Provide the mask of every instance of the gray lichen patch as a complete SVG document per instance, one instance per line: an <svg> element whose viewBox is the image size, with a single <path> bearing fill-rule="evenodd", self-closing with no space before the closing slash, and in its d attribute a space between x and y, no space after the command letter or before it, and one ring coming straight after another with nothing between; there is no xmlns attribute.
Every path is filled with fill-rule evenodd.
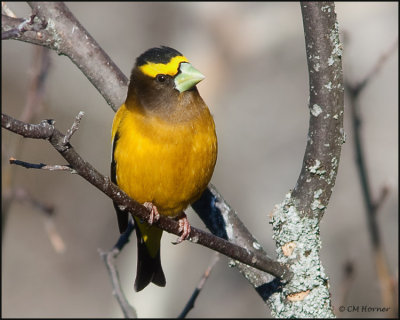
<svg viewBox="0 0 400 320"><path fill-rule="evenodd" d="M315 160L315 164L313 165L308 166L308 168L307 168L310 172L311 173L319 175L324 175L326 172L326 170L322 168L320 159L319 161L318 159Z"/></svg>
<svg viewBox="0 0 400 320"><path fill-rule="evenodd" d="M330 302L330 297L328 287L328 278L325 273L319 257L319 253L321 246L319 223L318 218L310 218L298 211L294 203L291 193L287 193L283 202L275 206L270 223L273 228L273 237L276 241L278 261L290 265L290 269L294 273L294 277L283 287L281 292L275 293L272 298L274 301L272 315L280 318L293 317L299 318L314 317L330 318L334 317ZM314 200L318 202L323 192L321 189L314 192ZM289 256L287 250L288 244L290 244L290 254Z"/></svg>
<svg viewBox="0 0 400 320"><path fill-rule="evenodd" d="M55 51L60 55L61 53L61 44L63 40L63 39L59 34L57 30L56 25L53 19L49 18L48 17L47 24L47 29L53 37L54 38L47 41L52 42L52 46L53 46Z"/></svg>
<svg viewBox="0 0 400 320"><path fill-rule="evenodd" d="M322 108L317 104L313 104L313 105L310 110L311 114L316 117L318 117L322 112Z"/></svg>

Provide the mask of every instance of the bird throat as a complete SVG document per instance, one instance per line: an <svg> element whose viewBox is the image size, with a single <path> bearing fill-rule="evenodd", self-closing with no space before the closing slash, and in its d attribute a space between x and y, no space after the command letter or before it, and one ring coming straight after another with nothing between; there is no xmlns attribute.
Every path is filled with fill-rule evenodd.
<svg viewBox="0 0 400 320"><path fill-rule="evenodd" d="M196 88L192 90L184 92L172 97L172 96L167 99L154 100L150 102L139 99L136 95L131 97L126 102L126 106L128 110L134 113L142 115L144 121L158 120L160 123L164 122L174 124L185 123L196 120L196 118L200 118L207 108L203 100L199 94Z"/></svg>

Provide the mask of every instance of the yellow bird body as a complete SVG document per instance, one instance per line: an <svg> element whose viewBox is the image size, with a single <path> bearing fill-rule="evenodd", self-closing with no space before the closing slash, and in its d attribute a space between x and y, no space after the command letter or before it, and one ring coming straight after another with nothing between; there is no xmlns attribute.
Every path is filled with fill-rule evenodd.
<svg viewBox="0 0 400 320"><path fill-rule="evenodd" d="M132 72L131 83L126 102L119 109L114 118L112 129L113 156L112 169L112 178L124 192L140 203L151 202L161 215L175 217L200 197L211 179L217 156L217 141L214 122L209 110L193 84L178 91L175 87L179 87L177 75L182 73L181 64L189 65L186 58L176 51L172 51L173 57L165 60L144 54L150 61L141 62L139 57L136 67ZM160 242L162 230L141 221L135 218L138 238L138 268L135 288L138 292L151 282L161 286L166 285L160 262ZM116 207L120 231L123 232L127 223L127 215ZM168 78L157 82L156 77L160 74ZM169 78L174 80L171 84L165 83Z"/></svg>
<svg viewBox="0 0 400 320"><path fill-rule="evenodd" d="M204 108L197 119L181 123L170 123L158 118L146 116L135 111L128 110L123 104L116 114L113 126L113 138L118 128L119 137L117 146L114 151L114 157L117 163L116 172L118 184L128 195L140 203L151 202L156 206L161 214L173 217L177 215L200 196L210 180L216 159L217 149L214 123L208 109Z"/></svg>

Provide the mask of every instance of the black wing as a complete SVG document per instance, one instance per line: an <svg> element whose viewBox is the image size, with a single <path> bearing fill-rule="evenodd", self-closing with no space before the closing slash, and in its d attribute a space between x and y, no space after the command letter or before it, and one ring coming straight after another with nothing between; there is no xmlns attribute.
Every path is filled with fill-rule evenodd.
<svg viewBox="0 0 400 320"><path fill-rule="evenodd" d="M129 216L128 213L120 209L118 205L114 202L113 203L116 211L118 222L119 230L121 234L125 231L128 225L128 220ZM111 181L116 184L117 184L116 173L116 162L114 156L114 154L119 137L118 130L114 136L112 152L111 173Z"/></svg>

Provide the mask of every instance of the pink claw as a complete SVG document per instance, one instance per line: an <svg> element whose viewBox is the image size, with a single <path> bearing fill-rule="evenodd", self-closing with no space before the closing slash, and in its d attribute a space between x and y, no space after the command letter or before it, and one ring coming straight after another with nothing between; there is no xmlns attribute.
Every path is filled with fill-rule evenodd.
<svg viewBox="0 0 400 320"><path fill-rule="evenodd" d="M182 213L179 217L178 223L179 221L179 232L182 232L180 236L174 244L178 244L182 242L184 240L188 239L191 231L191 227L187 218L186 214L182 212Z"/></svg>
<svg viewBox="0 0 400 320"><path fill-rule="evenodd" d="M149 211L150 209L150 215L147 222L151 225L155 222L159 220L160 219L160 215L158 211L157 207L150 202L146 202L143 204Z"/></svg>

